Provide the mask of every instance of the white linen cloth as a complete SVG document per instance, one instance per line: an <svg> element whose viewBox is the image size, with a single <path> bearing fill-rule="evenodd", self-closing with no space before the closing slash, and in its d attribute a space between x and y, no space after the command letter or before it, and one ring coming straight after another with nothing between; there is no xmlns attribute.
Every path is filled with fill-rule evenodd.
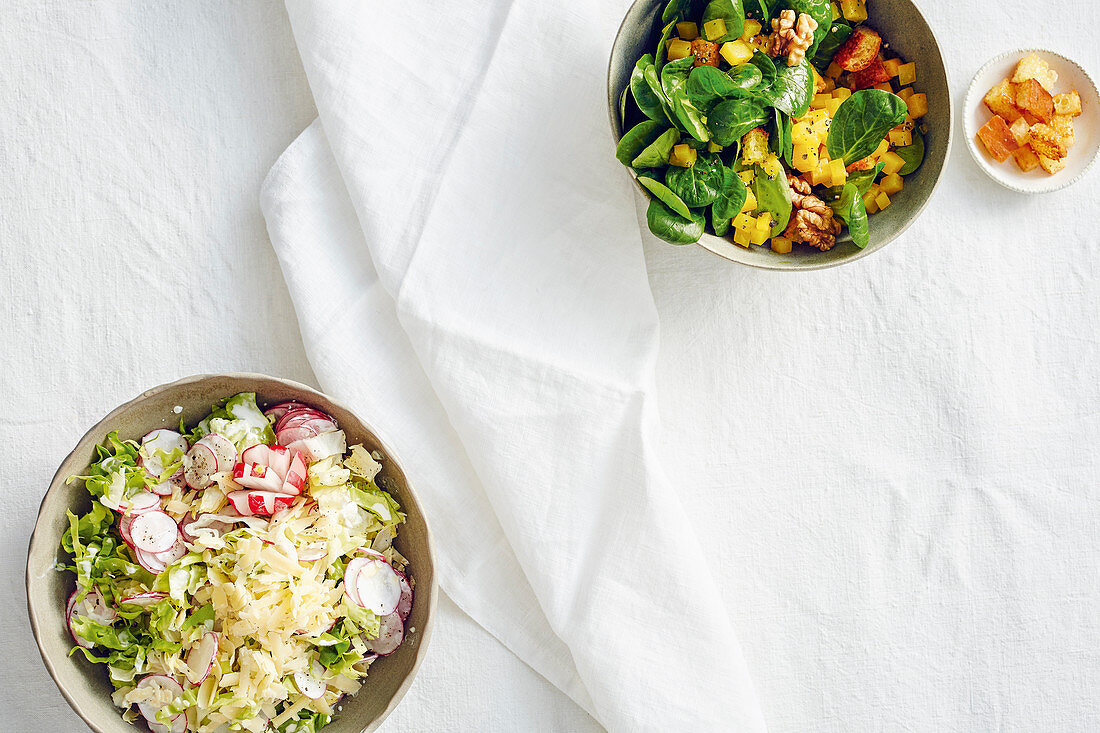
<svg viewBox="0 0 1100 733"><path fill-rule="evenodd" d="M608 155L604 73L623 3L570 8L528 0L381 7L348 0L287 4L292 24L320 118L283 156L264 186L262 204L321 386L368 414L392 441L435 526L443 588L460 606L611 730L763 730L762 718L732 628L672 484L663 470L653 391L658 329L627 179ZM379 28L400 31L381 42Z"/></svg>

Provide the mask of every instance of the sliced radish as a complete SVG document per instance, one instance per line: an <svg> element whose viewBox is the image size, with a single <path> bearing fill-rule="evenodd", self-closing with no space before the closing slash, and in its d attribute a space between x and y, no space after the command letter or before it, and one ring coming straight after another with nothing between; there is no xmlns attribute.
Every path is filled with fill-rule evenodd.
<svg viewBox="0 0 1100 733"><path fill-rule="evenodd" d="M397 613L392 613L384 616L380 619L380 629L378 637L367 642L372 651L382 656L388 655L395 651L403 641L404 633L404 623Z"/></svg>
<svg viewBox="0 0 1100 733"><path fill-rule="evenodd" d="M158 553L154 553L158 559L165 563L166 566L171 564L184 557L188 552L188 550L182 536L177 532L177 536L176 540L168 550Z"/></svg>
<svg viewBox="0 0 1100 733"><path fill-rule="evenodd" d="M261 491L269 491L276 492L281 490L283 481L270 466L244 462L236 464L233 471L233 477L236 482L246 488Z"/></svg>
<svg viewBox="0 0 1100 733"><path fill-rule="evenodd" d="M167 563L163 562L156 554L150 553L134 547L134 554L138 563L147 570L155 575L162 573L167 567Z"/></svg>
<svg viewBox="0 0 1100 733"><path fill-rule="evenodd" d="M184 691L182 686L174 679L165 675L151 674L143 678L138 684L137 688L152 688L157 694L157 698L168 698L161 702L144 702L138 703L139 710L153 731L176 731L175 722L182 714L172 719L173 724L169 726L159 723L156 719L156 713L173 699L182 695Z"/></svg>
<svg viewBox="0 0 1100 733"><path fill-rule="evenodd" d="M141 448L139 449L140 463L150 475L158 478L163 474L165 467L158 453L171 454L176 451L184 453L188 450L188 444L185 438L178 432L165 429L158 429L152 431L142 438Z"/></svg>
<svg viewBox="0 0 1100 733"><path fill-rule="evenodd" d="M188 668L187 677L188 681L197 686L202 684L210 673L218 650L219 638L216 633L208 632L192 645L185 660Z"/></svg>
<svg viewBox="0 0 1100 733"><path fill-rule="evenodd" d="M136 515L128 514L123 514L119 516L118 524L120 535L126 544L132 547L133 545L133 541L129 529Z"/></svg>
<svg viewBox="0 0 1100 733"><path fill-rule="evenodd" d="M106 625L112 624L118 617L117 610L107 605L104 598L97 588L91 588L78 603L77 598L82 591L82 587L78 584L76 589L69 597L66 608L66 620L68 628L72 637L77 644L85 648L92 648L94 644L78 636L73 627L73 620L77 615L88 618L95 622Z"/></svg>
<svg viewBox="0 0 1100 733"><path fill-rule="evenodd" d="M355 605L363 607L358 597L356 587L356 581L358 574L369 560L362 557L355 557L348 562L345 569L344 580L344 592Z"/></svg>
<svg viewBox="0 0 1100 733"><path fill-rule="evenodd" d="M305 460L300 453L295 452L292 458L281 489L283 493L294 495L298 495L304 487L308 472L307 466Z"/></svg>
<svg viewBox="0 0 1100 733"><path fill-rule="evenodd" d="M398 573L401 592L399 600L395 612L403 622L407 619L412 609L413 595L413 591L409 582L403 574Z"/></svg>
<svg viewBox="0 0 1100 733"><path fill-rule="evenodd" d="M331 456L343 454L346 450L346 439L343 430L332 430L318 435L302 439L288 446L289 449L301 452L310 463L322 460Z"/></svg>
<svg viewBox="0 0 1100 733"><path fill-rule="evenodd" d="M160 496L171 496L175 488L185 489L187 485L183 468L164 481L158 483L150 487L149 491Z"/></svg>
<svg viewBox="0 0 1100 733"><path fill-rule="evenodd" d="M76 599L80 591L79 585L77 590L72 593L69 598L66 609L66 621L68 629L73 640L78 646L89 649L93 647L93 643L84 639L77 634L73 626L73 620L76 614Z"/></svg>
<svg viewBox="0 0 1100 733"><path fill-rule="evenodd" d="M200 441L193 446L184 457L184 473L186 484L194 490L202 490L208 487L212 482L212 475L218 471L218 461L211 447Z"/></svg>
<svg viewBox="0 0 1100 733"><path fill-rule="evenodd" d="M129 499L126 499L120 502L118 511L132 515L138 515L155 509L159 509L160 505L160 497L148 491L141 491Z"/></svg>
<svg viewBox="0 0 1100 733"><path fill-rule="evenodd" d="M336 423L328 414L314 408L307 406L299 406L284 413L276 422L273 430L276 432L308 420L313 420L324 421Z"/></svg>
<svg viewBox="0 0 1100 733"><path fill-rule="evenodd" d="M365 561L354 577L354 593L360 606L380 616L385 616L395 612L400 599L401 589L399 576L387 563L373 558L360 558Z"/></svg>
<svg viewBox="0 0 1100 733"><path fill-rule="evenodd" d="M120 599L119 603L123 604L144 607L155 605L168 596L164 593L154 592L144 592Z"/></svg>
<svg viewBox="0 0 1100 733"><path fill-rule="evenodd" d="M302 403L295 401L286 401L275 405L264 411L265 416L273 419L277 422L282 416L291 410L298 408L308 407Z"/></svg>
<svg viewBox="0 0 1100 733"><path fill-rule="evenodd" d="M293 497L278 493L266 491L242 491L229 492L227 497L237 511L243 515L270 515L283 508L290 506L293 502Z"/></svg>
<svg viewBox="0 0 1100 733"><path fill-rule="evenodd" d="M161 511L148 511L136 516L129 529L132 540L135 547L149 553L161 553L171 549L176 542L179 533L176 523L170 516Z"/></svg>
<svg viewBox="0 0 1100 733"><path fill-rule="evenodd" d="M323 682L307 672L300 671L293 674L293 680L300 693L306 697L312 699L319 699L324 696L328 686Z"/></svg>
<svg viewBox="0 0 1100 733"><path fill-rule="evenodd" d="M237 459L237 451L235 445L227 438L217 433L210 433L198 441L198 443L207 445L213 453L216 459L217 466L216 471L227 471L231 470Z"/></svg>

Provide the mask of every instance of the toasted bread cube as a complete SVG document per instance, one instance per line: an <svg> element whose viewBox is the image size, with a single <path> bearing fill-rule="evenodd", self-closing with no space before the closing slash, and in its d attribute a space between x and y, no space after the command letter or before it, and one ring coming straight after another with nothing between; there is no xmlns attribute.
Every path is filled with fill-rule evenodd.
<svg viewBox="0 0 1100 733"><path fill-rule="evenodd" d="M800 172L807 173L814 171L818 167L819 159L819 148L816 142L808 145L800 144L796 144L793 149L792 160L793 167Z"/></svg>
<svg viewBox="0 0 1100 733"><path fill-rule="evenodd" d="M883 61L883 66L891 79L898 76L901 63L900 59L893 58Z"/></svg>
<svg viewBox="0 0 1100 733"><path fill-rule="evenodd" d="M887 194L883 191L881 189L875 198L875 203L879 211L886 209L891 204L891 200Z"/></svg>
<svg viewBox="0 0 1100 733"><path fill-rule="evenodd" d="M737 66L745 63L753 57L754 49L744 41L740 40L726 42L722 44L720 51L721 56L732 66Z"/></svg>
<svg viewBox="0 0 1100 733"><path fill-rule="evenodd" d="M1029 145L1024 145L1011 153L1018 167L1024 172L1029 172L1039 166L1040 162L1039 158Z"/></svg>
<svg viewBox="0 0 1100 733"><path fill-rule="evenodd" d="M1055 94L1053 97L1055 113L1058 115L1079 116L1082 112L1082 103L1078 92L1076 90L1066 93Z"/></svg>
<svg viewBox="0 0 1100 733"><path fill-rule="evenodd" d="M744 22L741 39L746 41L759 34L762 29L761 23L755 19L747 18Z"/></svg>
<svg viewBox="0 0 1100 733"><path fill-rule="evenodd" d="M1072 121L1072 117L1068 115L1060 115L1056 114L1053 119L1050 125L1059 135L1067 148L1071 147L1075 141L1075 134Z"/></svg>
<svg viewBox="0 0 1100 733"><path fill-rule="evenodd" d="M840 0L839 4L841 12L846 20L856 23L867 20L867 12L864 0Z"/></svg>
<svg viewBox="0 0 1100 733"><path fill-rule="evenodd" d="M888 134L888 142L895 147L904 147L912 144L912 134L911 130L903 130L893 129Z"/></svg>
<svg viewBox="0 0 1100 733"><path fill-rule="evenodd" d="M1011 82L1019 84L1033 78L1048 91L1052 89L1058 78L1058 73L1051 69L1047 62L1035 54L1030 54L1021 59L1016 68Z"/></svg>
<svg viewBox="0 0 1100 733"><path fill-rule="evenodd" d="M830 64L826 71L826 77L834 79L838 78L843 72L843 70L835 61L830 63Z"/></svg>
<svg viewBox="0 0 1100 733"><path fill-rule="evenodd" d="M888 152L881 156L880 161L884 166L882 171L888 175L897 173L905 164L905 160L900 156L893 152Z"/></svg>
<svg viewBox="0 0 1100 733"><path fill-rule="evenodd" d="M1052 175L1057 173L1064 169L1066 164L1064 158L1060 159L1053 159L1039 154L1039 164L1047 173Z"/></svg>
<svg viewBox="0 0 1100 733"><path fill-rule="evenodd" d="M758 205L758 202L754 193L750 188L747 192L746 200L740 212L745 213L755 211Z"/></svg>
<svg viewBox="0 0 1100 733"><path fill-rule="evenodd" d="M669 61L685 58L691 54L691 42L680 39L673 39L667 43L667 57Z"/></svg>
<svg viewBox="0 0 1100 733"><path fill-rule="evenodd" d="M902 190L904 184L902 176L896 173L892 173L883 177L879 184L880 190L889 195L893 195Z"/></svg>
<svg viewBox="0 0 1100 733"><path fill-rule="evenodd" d="M1022 112L1030 114L1042 122L1050 122L1054 114L1053 96L1036 80L1029 78L1020 83L1017 87L1016 105Z"/></svg>
<svg viewBox="0 0 1100 733"><path fill-rule="evenodd" d="M865 26L858 26L837 51L833 60L844 70L850 72L856 72L866 68L877 60L882 40L880 35L872 29Z"/></svg>
<svg viewBox="0 0 1100 733"><path fill-rule="evenodd" d="M1016 107L1016 90L1014 85L1006 78L989 90L983 100L988 109L994 114L1001 116L1007 122L1011 123L1021 118L1021 113Z"/></svg>
<svg viewBox="0 0 1100 733"><path fill-rule="evenodd" d="M742 150L742 160L747 164L759 164L763 162L769 153L768 144L768 133L762 128L758 127L751 130L743 136L741 140Z"/></svg>
<svg viewBox="0 0 1100 733"><path fill-rule="evenodd" d="M915 119L921 117L927 113L927 96L923 93L915 93L909 97L906 101L908 108L909 116Z"/></svg>
<svg viewBox="0 0 1100 733"><path fill-rule="evenodd" d="M786 254L791 252L793 244L792 240L784 237L774 237L771 241L770 246L773 252L780 254Z"/></svg>
<svg viewBox="0 0 1100 733"><path fill-rule="evenodd" d="M703 36L710 41L715 41L727 35L727 27L724 18L715 18L703 24Z"/></svg>
<svg viewBox="0 0 1100 733"><path fill-rule="evenodd" d="M875 198L879 192L873 187L864 193L862 197L865 208L868 214L872 214L877 212L878 208L875 202Z"/></svg>
<svg viewBox="0 0 1100 733"><path fill-rule="evenodd" d="M870 62L868 66L859 71L851 73L848 86L854 91L867 88L882 88L878 85L886 84L887 89L892 89L889 84L890 77L882 62L876 58Z"/></svg>
<svg viewBox="0 0 1100 733"><path fill-rule="evenodd" d="M694 63L694 67L705 66L719 67L719 45L701 38L696 38L691 44L692 53L695 58Z"/></svg>
<svg viewBox="0 0 1100 733"><path fill-rule="evenodd" d="M1009 129L1019 145L1026 145L1030 139L1030 126L1025 119L1021 117L1013 122Z"/></svg>
<svg viewBox="0 0 1100 733"><path fill-rule="evenodd" d="M1041 158L1058 159L1064 158L1068 153L1068 146L1058 131L1049 125L1040 123L1032 126L1030 130L1030 144L1032 148Z"/></svg>
<svg viewBox="0 0 1100 733"><path fill-rule="evenodd" d="M691 41L698 37L698 25L694 22L688 21L684 21L676 24L675 26L678 37L686 41Z"/></svg>
<svg viewBox="0 0 1100 733"><path fill-rule="evenodd" d="M916 80L916 71L915 62L910 62L899 66L898 71L898 81L902 86L913 84Z"/></svg>
<svg viewBox="0 0 1100 733"><path fill-rule="evenodd" d="M914 90L910 87L907 87L902 89L897 92L897 96L901 98L904 101L908 102L909 98L914 94Z"/></svg>
<svg viewBox="0 0 1100 733"><path fill-rule="evenodd" d="M1019 145L1004 120L999 116L995 115L978 131L977 135L991 155L999 162L1004 162L1012 152L1017 149Z"/></svg>
<svg viewBox="0 0 1100 733"><path fill-rule="evenodd" d="M671 165L682 167L692 167L695 163L698 155L696 150L687 144L676 144L670 153L668 162Z"/></svg>

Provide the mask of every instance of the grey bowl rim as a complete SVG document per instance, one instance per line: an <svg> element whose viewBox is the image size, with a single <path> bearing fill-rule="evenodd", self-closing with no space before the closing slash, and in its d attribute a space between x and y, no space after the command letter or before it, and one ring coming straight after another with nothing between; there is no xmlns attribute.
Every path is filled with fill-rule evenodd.
<svg viewBox="0 0 1100 733"><path fill-rule="evenodd" d="M881 242L859 250L846 258L822 263L810 263L803 265L784 266L776 264L749 262L732 258L703 243L710 239L716 239L729 243L725 238L704 232L700 240L694 243L723 260L756 269L777 272L805 272L829 269L854 262L881 250L904 234L924 211L942 183L949 164L954 143L955 121L955 105L951 90L949 65L942 51L942 45L939 37L925 15L914 0L907 0L929 30L944 69L944 75L948 87L946 96L948 125L943 162L928 194L901 227L889 237ZM608 98L609 133L614 147L619 143L615 136L615 117L617 110L612 98L612 60L629 17L636 5L649 0L633 0L627 9L619 25L608 56L606 89ZM636 172L627 169L636 189L648 200L652 197L638 182Z"/></svg>
<svg viewBox="0 0 1100 733"><path fill-rule="evenodd" d="M45 541L46 528L41 526L43 508L49 494L58 485L63 468L87 439L101 435L122 412L167 389L221 377L247 380L262 379L278 382L291 389L322 397L353 415L367 431L371 433L382 447L384 454L399 467L405 465L375 428L344 403L319 390L297 381L256 372L216 372L191 375L152 387L113 409L84 433L61 461L42 498L29 539L25 575L25 588L29 621L41 659L60 693L78 717L96 733L104 733L105 729L89 716L58 676L53 661L47 656L40 640L40 632L31 592L31 551L37 542ZM361 733L369 733L377 729L391 714L410 689L427 652L435 620L439 586L435 565L435 547L430 523L416 495L415 489L405 474L405 486L424 523L424 543L433 568L430 584L427 619L420 631L420 639L412 666L382 712L362 729Z"/></svg>

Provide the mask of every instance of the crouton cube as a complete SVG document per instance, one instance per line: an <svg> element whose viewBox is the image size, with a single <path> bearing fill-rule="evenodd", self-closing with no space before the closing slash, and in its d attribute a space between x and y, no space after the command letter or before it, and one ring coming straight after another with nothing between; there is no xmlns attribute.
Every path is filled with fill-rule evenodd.
<svg viewBox="0 0 1100 733"><path fill-rule="evenodd" d="M698 27L695 22L687 21L676 23L675 29L679 38L687 41L691 41L698 37Z"/></svg>
<svg viewBox="0 0 1100 733"><path fill-rule="evenodd" d="M1064 159L1053 159L1039 154L1039 164L1047 173L1053 175L1064 169L1066 164Z"/></svg>
<svg viewBox="0 0 1100 733"><path fill-rule="evenodd" d="M1072 117L1068 115L1060 115L1056 114L1053 119L1050 125L1060 137L1067 148L1071 147L1075 141L1075 134L1072 121Z"/></svg>
<svg viewBox="0 0 1100 733"><path fill-rule="evenodd" d="M921 117L927 113L927 97L925 93L915 93L906 100L909 116L915 119Z"/></svg>
<svg viewBox="0 0 1100 733"><path fill-rule="evenodd" d="M1029 172L1039 166L1040 162L1039 158L1029 145L1024 145L1011 153L1018 167L1024 172Z"/></svg>
<svg viewBox="0 0 1100 733"><path fill-rule="evenodd" d="M719 67L719 46L715 43L706 40L702 38L696 38L691 44L691 51L695 58L694 67L705 66Z"/></svg>
<svg viewBox="0 0 1100 733"><path fill-rule="evenodd" d="M1041 158L1058 159L1065 158L1068 152L1068 147L1057 130L1049 125L1040 123L1032 126L1030 130L1030 144L1032 148Z"/></svg>
<svg viewBox="0 0 1100 733"><path fill-rule="evenodd" d="M888 82L891 78L882 62L875 58L866 67L859 71L852 73L849 80L849 86L853 91L857 91L861 89L871 88ZM889 84L886 84L887 89L890 89Z"/></svg>
<svg viewBox="0 0 1100 733"><path fill-rule="evenodd" d="M742 150L742 160L747 164L761 164L769 153L768 144L768 133L762 128L758 127L751 130L743 136L741 140Z"/></svg>
<svg viewBox="0 0 1100 733"><path fill-rule="evenodd" d="M676 144L673 148L669 156L668 164L681 167L692 167L695 163L697 159L697 150L686 144Z"/></svg>
<svg viewBox="0 0 1100 733"><path fill-rule="evenodd" d="M1030 126L1025 119L1021 117L1012 123L1009 129L1019 145L1026 145L1030 139Z"/></svg>
<svg viewBox="0 0 1100 733"><path fill-rule="evenodd" d="M744 41L740 40L726 42L722 44L720 51L721 56L732 66L737 66L745 63L752 58L754 52L753 48Z"/></svg>
<svg viewBox="0 0 1100 733"><path fill-rule="evenodd" d="M845 71L854 72L864 69L877 59L882 40L877 32L865 26L858 26L836 53L833 60Z"/></svg>
<svg viewBox="0 0 1100 733"><path fill-rule="evenodd" d="M703 24L703 35L707 40L716 41L727 35L727 27L724 18L715 18Z"/></svg>
<svg viewBox="0 0 1100 733"><path fill-rule="evenodd" d="M691 54L691 42L680 39L673 39L667 43L667 57L669 61L685 58Z"/></svg>
<svg viewBox="0 0 1100 733"><path fill-rule="evenodd" d="M983 100L987 108L994 114L1001 116L1007 122L1011 123L1021 118L1021 112L1015 107L1016 97L1016 90L1014 85L1006 78L989 90Z"/></svg>
<svg viewBox="0 0 1100 733"><path fill-rule="evenodd" d="M1029 78L1018 84L1017 89L1016 106L1023 112L1029 113L1043 122L1050 122L1054 114L1053 97L1035 78Z"/></svg>
<svg viewBox="0 0 1100 733"><path fill-rule="evenodd" d="M915 62L912 62L900 65L898 69L898 78L899 84L904 85L913 84L916 80L916 71Z"/></svg>
<svg viewBox="0 0 1100 733"><path fill-rule="evenodd" d="M1047 61L1034 54L1029 54L1019 61L1011 81L1018 84L1030 79L1034 79L1049 91L1057 81L1058 77L1057 73L1051 69Z"/></svg>
<svg viewBox="0 0 1100 733"><path fill-rule="evenodd" d="M1004 162L1013 151L1017 149L1019 145L1004 120L999 116L995 115L978 131L977 135L993 158L999 162Z"/></svg>
<svg viewBox="0 0 1100 733"><path fill-rule="evenodd" d="M1057 94L1053 97L1055 113L1059 115L1079 116L1082 112L1082 103L1078 92L1075 90L1070 92Z"/></svg>
<svg viewBox="0 0 1100 733"><path fill-rule="evenodd" d="M786 254L791 252L793 244L793 241L784 237L776 237L771 240L770 245L773 252L780 254Z"/></svg>
<svg viewBox="0 0 1100 733"><path fill-rule="evenodd" d="M889 195L893 195L902 190L903 186L903 177L896 173L892 173L883 177L879 184L880 190Z"/></svg>

